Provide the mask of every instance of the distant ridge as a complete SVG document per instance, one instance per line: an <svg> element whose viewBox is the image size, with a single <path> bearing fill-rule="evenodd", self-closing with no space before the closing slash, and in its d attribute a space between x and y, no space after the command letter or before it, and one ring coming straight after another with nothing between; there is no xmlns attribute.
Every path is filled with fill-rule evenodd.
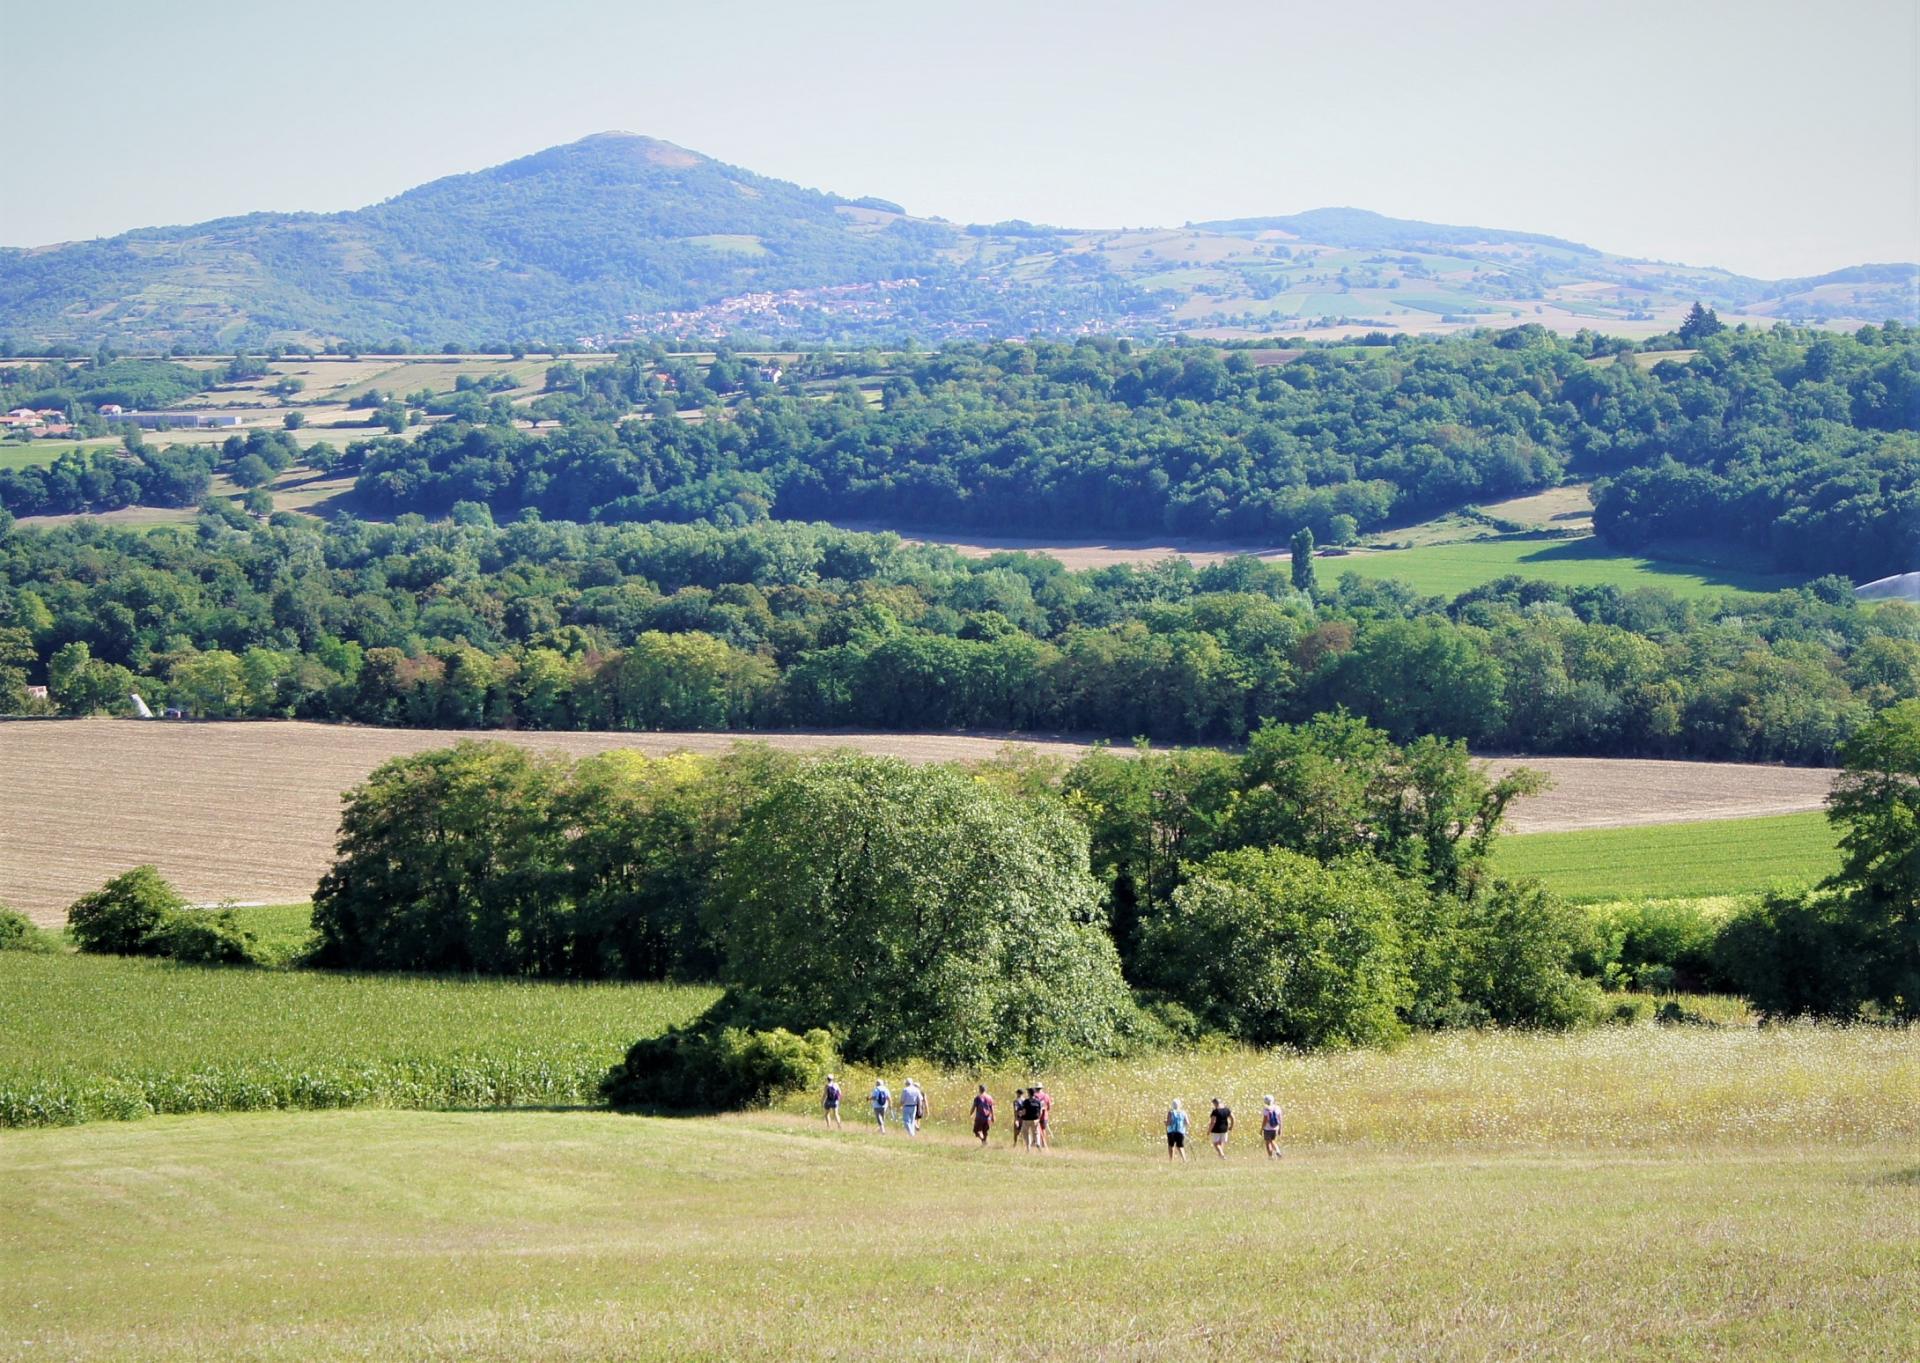
<svg viewBox="0 0 1920 1363"><path fill-rule="evenodd" d="M202 350L331 343L368 347L541 340L603 346L634 335L860 341L1075 334L1330 335L1435 331L1522 322L1651 333L1671 328L1697 298L1735 319L1843 325L1894 318L1920 324L1920 268L1909 264L1860 265L1805 280L1761 281L1714 270L1636 261L1544 234L1403 220L1351 207L1151 229L1063 229L1016 220L968 227L913 215L885 197L843 197L752 173L658 138L606 131L482 170L439 178L362 209L333 213L258 213L29 249L0 249L0 341Z"/></svg>

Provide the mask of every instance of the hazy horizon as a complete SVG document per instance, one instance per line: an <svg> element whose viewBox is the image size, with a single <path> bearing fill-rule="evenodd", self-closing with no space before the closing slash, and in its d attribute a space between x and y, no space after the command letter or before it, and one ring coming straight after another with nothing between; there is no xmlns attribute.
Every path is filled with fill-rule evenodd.
<svg viewBox="0 0 1920 1363"><path fill-rule="evenodd" d="M359 1L331 6L325 26L287 10L218 2L188 14L112 2L89 7L85 20L42 11L7 20L20 51L83 50L118 78L88 88L34 128L33 164L58 168L57 193L11 194L0 206L0 244L36 246L259 211L345 211L423 184L611 129L657 137L768 176L968 223L1017 218L1077 227L1148 226L1351 206L1399 217L1552 234L1616 253L1780 278L1920 255L1920 8L1901 0L1845 0L1812 17L1788 3L1566 3L1545 14L1510 0L1484 0L1436 15L1362 2L1333 15L1308 6L1228 4L1176 19L1156 5L973 6L957 17L855 2L806 12L749 3L683 10L579 3L551 5L537 22L498 2L377 8Z"/></svg>

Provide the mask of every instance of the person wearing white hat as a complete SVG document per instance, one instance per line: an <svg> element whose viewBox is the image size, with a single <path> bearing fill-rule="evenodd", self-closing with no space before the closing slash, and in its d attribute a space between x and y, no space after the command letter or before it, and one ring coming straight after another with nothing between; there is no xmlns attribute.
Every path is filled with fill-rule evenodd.
<svg viewBox="0 0 1920 1363"><path fill-rule="evenodd" d="M1278 1145L1283 1126L1283 1111L1277 1103L1274 1095L1268 1093L1263 1100L1261 1130L1267 1158L1280 1158L1281 1154Z"/></svg>

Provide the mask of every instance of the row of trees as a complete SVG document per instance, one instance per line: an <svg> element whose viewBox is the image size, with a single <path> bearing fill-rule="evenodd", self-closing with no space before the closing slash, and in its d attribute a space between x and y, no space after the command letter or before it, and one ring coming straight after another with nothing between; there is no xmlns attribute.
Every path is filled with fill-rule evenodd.
<svg viewBox="0 0 1920 1363"><path fill-rule="evenodd" d="M1596 977L1617 981L1628 957L1645 979L1688 962L1658 959L1659 924L1635 923L1628 945L1532 883L1505 883L1486 864L1509 802L1541 785L1525 770L1494 782L1457 746L1426 739L1402 748L1360 720L1334 715L1305 726L1263 728L1245 753L1096 754L1075 765L1013 756L967 769L842 753L807 760L747 747L722 757L649 759L622 751L571 763L500 744L468 744L390 761L348 796L336 863L315 893L316 963L358 969L465 970L553 977L717 977L729 991L696 1036L671 1038L628 1060L631 1081L681 1080L721 1027L790 1033L753 1043L743 1029L724 1050L792 1049L810 1029L828 1028L843 1054L878 1061L916 1055L955 1065L1081 1055L1213 1033L1260 1045L1338 1046L1389 1043L1414 1026L1569 1025L1598 1016ZM1777 893L1692 943L1714 985L1744 990L1766 1013L1912 1019L1920 1008L1920 702L1905 702L1876 719L1848 746L1848 771L1831 805L1847 860L1833 881L1804 897Z"/></svg>
<svg viewBox="0 0 1920 1363"><path fill-rule="evenodd" d="M720 1017L757 1028L832 1028L845 1054L866 1058L923 1055L952 1063L1104 1052L1159 1033L1217 1029L1252 1042L1336 1045L1388 1041L1409 1026L1501 1021L1567 1024L1589 1005L1570 969L1577 925L1567 911L1533 891L1492 881L1482 867L1507 801L1536 783L1524 773L1494 784L1468 764L1463 748L1428 741L1403 750L1361 722L1340 716L1307 727L1263 729L1249 755L1097 755L1076 767L1013 759L968 771L848 754L805 760L748 747L725 757L650 759L625 751L569 763L499 744L469 744L388 762L348 798L337 863L315 893L316 963L359 969L468 970L556 977L717 977L731 989ZM1129 983L1152 1005L1140 1013Z"/></svg>
<svg viewBox="0 0 1920 1363"><path fill-rule="evenodd" d="M1071 573L1049 558L1012 554L976 561L884 536L773 522L749 527L490 525L482 508L446 524L264 525L209 515L190 531L118 532L95 526L0 532L0 711L29 711L28 684L47 684L54 709L78 715L123 705L129 690L202 716L286 716L439 727L738 729L779 725L1073 730L1168 741L1238 741L1269 717L1294 722L1341 705L1405 740L1430 733L1523 750L1826 762L1874 709L1920 694L1920 614L1898 603L1864 610L1837 579L1766 597L1684 602L1657 591L1569 589L1507 579L1446 602L1354 577L1329 585L1337 560L1274 566L1244 558L1197 570L1183 561Z"/></svg>

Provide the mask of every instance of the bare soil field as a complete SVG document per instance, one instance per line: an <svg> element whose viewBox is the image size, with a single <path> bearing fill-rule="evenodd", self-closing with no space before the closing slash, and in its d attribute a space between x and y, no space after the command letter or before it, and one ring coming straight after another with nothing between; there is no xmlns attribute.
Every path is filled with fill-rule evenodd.
<svg viewBox="0 0 1920 1363"><path fill-rule="evenodd" d="M288 902L306 899L331 859L342 794L386 759L476 736L505 738L534 750L584 755L621 747L656 753L721 750L742 737L801 752L848 746L922 762L987 758L1009 745L1071 759L1089 748L1087 740L1045 735L826 732L749 735L706 733L474 733L366 728L295 722L175 723L100 720L0 722L0 768L8 784L0 818L0 900L48 923L60 922L71 901L131 866L152 862L195 902ZM1532 832L1783 813L1820 807L1832 780L1831 770L1607 759L1495 759L1495 771L1522 764L1545 770L1555 788L1516 807L1510 819L1515 831Z"/></svg>
<svg viewBox="0 0 1920 1363"><path fill-rule="evenodd" d="M1226 542L1180 538L1112 539L1078 539L977 536L950 539L936 533L899 530L894 526L868 522L834 521L842 529L871 533L890 531L900 534L903 543L945 546L970 559L984 559L997 553L1019 551L1052 556L1070 570L1095 569L1123 564L1144 565L1181 556L1202 567L1239 555L1252 555L1265 561L1280 562L1289 558L1285 547L1231 544Z"/></svg>

